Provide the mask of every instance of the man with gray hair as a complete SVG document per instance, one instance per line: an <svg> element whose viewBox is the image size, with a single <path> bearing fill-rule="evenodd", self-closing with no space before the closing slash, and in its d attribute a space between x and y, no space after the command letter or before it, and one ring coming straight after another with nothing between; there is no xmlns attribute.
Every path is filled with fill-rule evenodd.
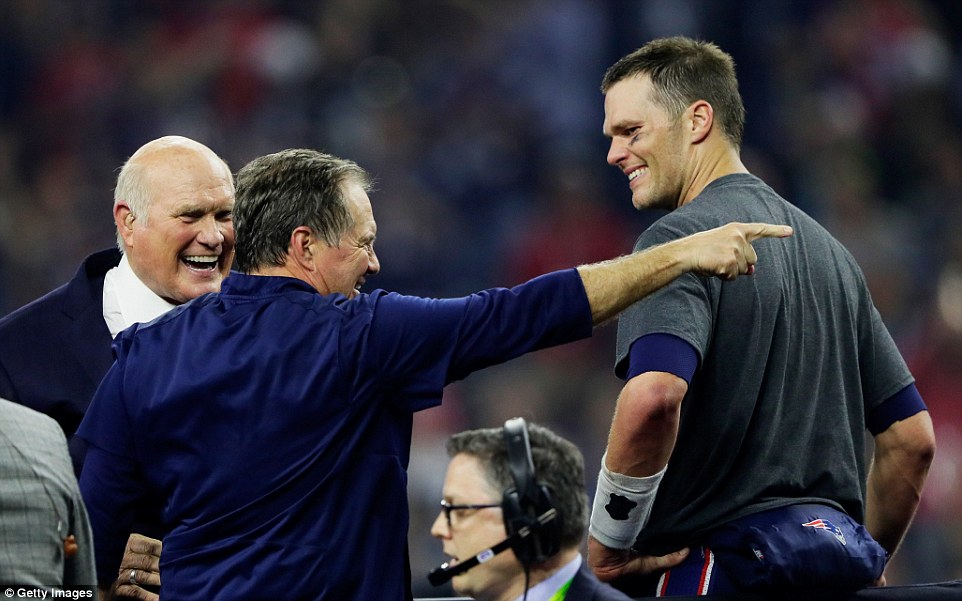
<svg viewBox="0 0 962 601"><path fill-rule="evenodd" d="M113 210L119 248L101 251L87 257L71 281L0 320L0 396L53 417L67 436L76 474L80 473L86 446L73 435L84 414L96 388L113 361L111 339L132 323L145 322L203 293L217 291L230 270L234 245L232 214L234 198L233 177L226 163L205 145L181 136L165 136L142 145L126 162L118 175ZM125 562L121 592L143 599L155 598L135 584L159 584L156 563L159 541L134 536Z"/></svg>
<svg viewBox="0 0 962 601"><path fill-rule="evenodd" d="M238 272L226 279L219 294L204 295L148 324L136 324L117 337L116 361L99 388L77 434L91 444L80 482L95 534L99 577L116 574L133 508L148 497L163 501L165 527L161 598L208 601L251 598L296 600L399 599L411 597L406 544L408 521L406 478L414 412L440 404L444 386L473 372L532 351L590 336L593 325L611 318L630 303L690 269L731 279L750 271L757 258L750 242L760 237L791 235L791 228L762 224L730 224L641 254L549 274L510 289L491 289L461 298L427 299L377 290L363 295L359 289L381 266L374 249L377 228L369 197L370 179L354 162L310 150L292 149L255 159L238 172L235 217Z"/></svg>

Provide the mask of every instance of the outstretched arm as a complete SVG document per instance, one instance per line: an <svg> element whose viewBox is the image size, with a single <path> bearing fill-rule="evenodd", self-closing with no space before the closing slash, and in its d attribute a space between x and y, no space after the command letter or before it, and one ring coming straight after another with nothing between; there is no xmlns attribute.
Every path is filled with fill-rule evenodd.
<svg viewBox="0 0 962 601"><path fill-rule="evenodd" d="M679 276L689 271L730 280L741 274L751 274L758 257L750 243L762 237L786 237L792 234L790 226L755 223L731 223L724 226L695 234L609 261L578 267L590 304L594 323L599 324L615 316L636 301L666 285Z"/></svg>

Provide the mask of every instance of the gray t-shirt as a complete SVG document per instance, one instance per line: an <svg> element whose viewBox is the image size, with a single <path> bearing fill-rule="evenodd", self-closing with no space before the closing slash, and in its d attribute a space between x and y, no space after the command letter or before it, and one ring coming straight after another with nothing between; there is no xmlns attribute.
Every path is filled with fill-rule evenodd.
<svg viewBox="0 0 962 601"><path fill-rule="evenodd" d="M756 274L729 282L688 274L631 307L619 320L616 373L624 377L631 343L649 333L665 333L681 337L697 350L699 363L682 406L678 438L648 524L635 545L642 551L660 553L698 542L705 533L732 519L761 510L801 502L829 502L861 522L864 518L865 452L865 415L914 380L873 304L863 274L850 253L822 227L751 174L733 174L714 180L695 200L659 219L638 239L637 250L731 222L766 222L793 226L795 235L786 239L763 239L753 243L758 255Z"/></svg>

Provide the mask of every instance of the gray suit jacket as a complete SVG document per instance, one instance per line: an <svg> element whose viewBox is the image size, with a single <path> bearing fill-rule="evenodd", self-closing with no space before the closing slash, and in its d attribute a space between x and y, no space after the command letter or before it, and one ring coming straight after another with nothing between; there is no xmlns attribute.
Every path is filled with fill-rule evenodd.
<svg viewBox="0 0 962 601"><path fill-rule="evenodd" d="M42 587L96 585L92 534L85 507L82 501L63 432L55 420L33 410L0 398L0 584ZM64 540L72 533L79 548L71 558L66 556Z"/></svg>

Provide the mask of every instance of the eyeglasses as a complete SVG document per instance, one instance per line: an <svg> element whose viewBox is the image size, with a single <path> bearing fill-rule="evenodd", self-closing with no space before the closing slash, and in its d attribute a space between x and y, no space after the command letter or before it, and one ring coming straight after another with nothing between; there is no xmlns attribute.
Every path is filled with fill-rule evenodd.
<svg viewBox="0 0 962 601"><path fill-rule="evenodd" d="M483 504L451 504L442 499L440 503L441 510L444 511L449 529L452 529L452 523L451 512L455 510L473 510L489 508L501 507L501 503Z"/></svg>

